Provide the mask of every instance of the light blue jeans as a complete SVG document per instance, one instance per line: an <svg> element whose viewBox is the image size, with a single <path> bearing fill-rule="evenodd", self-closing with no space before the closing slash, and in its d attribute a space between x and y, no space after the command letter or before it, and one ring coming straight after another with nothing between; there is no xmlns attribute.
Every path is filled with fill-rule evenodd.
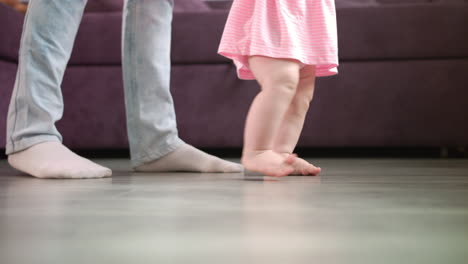
<svg viewBox="0 0 468 264"><path fill-rule="evenodd" d="M123 15L123 66L127 123L132 163L134 167L157 159L171 152L183 143L178 134L172 97L170 93L170 49L173 0L126 0ZM8 113L6 154L11 154L25 149L39 143L49 141L62 141L62 137L54 125L63 115L63 100L60 86L63 78L64 71L69 60L75 38L87 0L31 0L24 26L20 50L18 71Z"/></svg>

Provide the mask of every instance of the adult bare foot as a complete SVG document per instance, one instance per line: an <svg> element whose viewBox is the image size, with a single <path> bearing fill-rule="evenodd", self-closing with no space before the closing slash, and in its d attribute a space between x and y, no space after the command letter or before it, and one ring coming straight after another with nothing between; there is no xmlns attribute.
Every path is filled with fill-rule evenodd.
<svg viewBox="0 0 468 264"><path fill-rule="evenodd" d="M113 174L111 170L82 157L81 157L74 153L59 142L45 142L33 146L25 150L9 155L8 160L9 164L16 169L38 178L80 179L89 178L98 178L109 177Z"/></svg>
<svg viewBox="0 0 468 264"><path fill-rule="evenodd" d="M294 168L292 165L295 161L296 157L293 155L284 156L271 150L264 151L256 151L248 153L244 153L242 159L242 163L247 170L260 173L268 176L279 177L283 177L288 175L294 172Z"/></svg>

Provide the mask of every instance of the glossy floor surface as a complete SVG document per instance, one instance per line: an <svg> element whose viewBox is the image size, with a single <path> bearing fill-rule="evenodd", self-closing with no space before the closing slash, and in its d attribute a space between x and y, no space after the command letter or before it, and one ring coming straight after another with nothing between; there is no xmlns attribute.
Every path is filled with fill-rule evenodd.
<svg viewBox="0 0 468 264"><path fill-rule="evenodd" d="M24 176L9 168L5 161L0 161L0 264L33 263L100 263L237 263L308 263L360 263L468 263L468 160L364 159L319 159L313 161L325 169L320 177L287 177L279 180L259 177L246 179L242 174L132 173L127 160L103 160L97 161L114 169L114 178L94 180L39 180Z"/></svg>

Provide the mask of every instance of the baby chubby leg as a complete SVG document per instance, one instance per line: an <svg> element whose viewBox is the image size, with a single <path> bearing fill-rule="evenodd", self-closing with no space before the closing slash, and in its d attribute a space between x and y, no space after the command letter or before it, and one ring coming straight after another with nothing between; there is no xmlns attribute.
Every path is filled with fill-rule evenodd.
<svg viewBox="0 0 468 264"><path fill-rule="evenodd" d="M247 170L258 172L271 176L286 176L293 172L294 168L290 164L294 162L294 157L285 158L280 154L273 151L274 142L283 119L295 94L299 80L300 64L292 60L284 60L258 56L254 56L249 59L250 67L260 85L262 90L255 98L252 104L247 117L244 138L244 147L243 151L242 162Z"/></svg>
<svg viewBox="0 0 468 264"><path fill-rule="evenodd" d="M302 74L299 83L296 93L283 119L274 143L274 151L280 153L285 157L289 156L294 151L300 136L308 109L313 96L315 85L315 66L308 66L300 71L305 74ZM309 163L303 159L297 158L293 165L295 171L291 174L298 175L316 175L320 173L321 169Z"/></svg>

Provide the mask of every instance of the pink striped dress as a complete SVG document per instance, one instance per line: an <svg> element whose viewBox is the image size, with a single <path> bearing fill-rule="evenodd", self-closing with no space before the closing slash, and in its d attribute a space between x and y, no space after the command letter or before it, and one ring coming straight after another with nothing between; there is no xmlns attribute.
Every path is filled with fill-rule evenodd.
<svg viewBox="0 0 468 264"><path fill-rule="evenodd" d="M283 58L299 60L303 65L316 65L316 76L327 76L336 74L338 63L336 17L334 0L234 0L224 31L218 53L233 60L237 68L239 79L255 79L248 65L248 56L258 55L276 58Z"/></svg>

